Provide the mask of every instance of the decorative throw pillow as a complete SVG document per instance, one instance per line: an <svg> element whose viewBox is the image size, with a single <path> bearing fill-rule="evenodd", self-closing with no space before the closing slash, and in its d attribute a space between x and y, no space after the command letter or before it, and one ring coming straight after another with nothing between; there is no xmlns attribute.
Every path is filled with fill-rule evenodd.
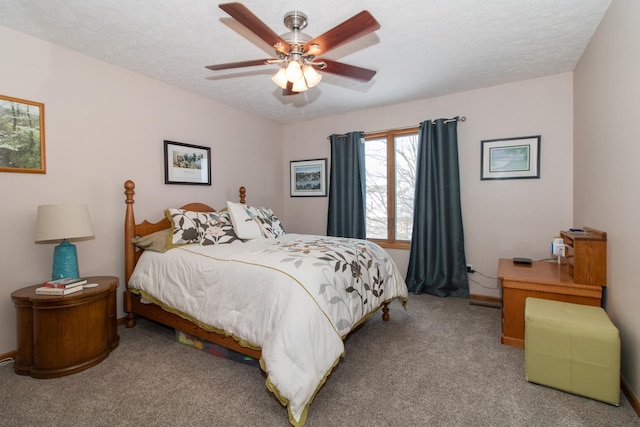
<svg viewBox="0 0 640 427"><path fill-rule="evenodd" d="M238 237L244 240L260 238L264 237L261 224L258 218L258 213L257 209L246 205L227 201L227 205L233 225L234 230Z"/></svg>
<svg viewBox="0 0 640 427"><path fill-rule="evenodd" d="M258 219L262 225L263 231L267 237L272 237L276 238L285 234L285 231L282 223L279 219L273 212L270 208L257 208L258 214Z"/></svg>
<svg viewBox="0 0 640 427"><path fill-rule="evenodd" d="M189 211L180 209L171 208L165 210L165 215L171 223L171 231L167 240L167 246L170 248L187 244L200 242L204 229L203 224L207 222L209 218L208 213L202 212Z"/></svg>
<svg viewBox="0 0 640 427"><path fill-rule="evenodd" d="M154 251L162 253L168 251L167 243L171 230L169 229L165 229L150 234L145 236L137 236L130 240L137 247L146 250Z"/></svg>
<svg viewBox="0 0 640 427"><path fill-rule="evenodd" d="M234 231L232 223L228 212L226 209L224 212L214 213L209 213L209 221L202 227L204 228L201 245L226 244L238 241L241 242L240 240Z"/></svg>

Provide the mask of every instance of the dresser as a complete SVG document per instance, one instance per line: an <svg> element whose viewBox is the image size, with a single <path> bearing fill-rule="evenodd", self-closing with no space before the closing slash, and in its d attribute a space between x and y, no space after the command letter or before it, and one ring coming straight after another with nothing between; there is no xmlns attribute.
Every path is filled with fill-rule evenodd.
<svg viewBox="0 0 640 427"><path fill-rule="evenodd" d="M553 262L534 262L530 265L514 263L512 259L499 259L498 266L498 277L502 290L502 310L501 343L515 347L524 348L524 334L525 324L524 313L526 298L532 297L593 306L601 306L602 290L601 286L576 283L573 278L570 264Z"/></svg>
<svg viewBox="0 0 640 427"><path fill-rule="evenodd" d="M86 277L88 282L98 286L86 288L79 292L63 296L41 295L34 292L41 284L34 285L14 291L11 296L16 308L17 320L17 353L14 369L17 374L26 375L36 378L51 378L64 376L84 370L97 364L106 358L118 344L116 309L116 294L118 286L118 278L109 276Z"/></svg>

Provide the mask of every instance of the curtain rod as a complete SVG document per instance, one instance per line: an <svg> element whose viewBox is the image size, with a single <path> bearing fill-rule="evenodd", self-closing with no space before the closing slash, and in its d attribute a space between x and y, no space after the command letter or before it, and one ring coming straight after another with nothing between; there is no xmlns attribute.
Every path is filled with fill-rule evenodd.
<svg viewBox="0 0 640 427"><path fill-rule="evenodd" d="M420 126L418 125L414 125L416 126L408 126L401 128L388 129L384 130L372 131L365 132L365 134L371 134L388 132L393 131L400 131L415 128ZM452 122L456 120L456 118L452 118L450 119L444 119L444 123L448 123ZM466 121L466 116L461 116L456 121L464 122Z"/></svg>
<svg viewBox="0 0 640 427"><path fill-rule="evenodd" d="M393 131L400 131L414 128L419 126L406 126L406 127L390 129L374 131L367 131L363 133L368 134L372 134L383 133ZM460 116L457 120L463 122L467 121L466 120L466 116ZM456 121L455 117L450 119L445 119L444 123L449 123L453 121ZM331 137L327 137L328 141ZM346 134L342 134L345 135L346 137Z"/></svg>

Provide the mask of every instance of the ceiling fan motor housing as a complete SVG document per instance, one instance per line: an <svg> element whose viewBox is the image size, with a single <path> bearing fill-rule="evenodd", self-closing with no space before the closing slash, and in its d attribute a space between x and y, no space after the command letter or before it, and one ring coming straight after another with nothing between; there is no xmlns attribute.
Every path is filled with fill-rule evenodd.
<svg viewBox="0 0 640 427"><path fill-rule="evenodd" d="M288 11L284 16L284 22L285 26L291 30L301 30L305 28L307 24L308 17L304 13L297 11Z"/></svg>
<svg viewBox="0 0 640 427"><path fill-rule="evenodd" d="M290 48L289 54L294 55L299 54L299 55L303 54L303 49L305 44L312 39L312 37L300 31L307 26L307 17L304 13L297 11L290 11L285 14L283 22L290 31L281 35L281 38L289 44Z"/></svg>

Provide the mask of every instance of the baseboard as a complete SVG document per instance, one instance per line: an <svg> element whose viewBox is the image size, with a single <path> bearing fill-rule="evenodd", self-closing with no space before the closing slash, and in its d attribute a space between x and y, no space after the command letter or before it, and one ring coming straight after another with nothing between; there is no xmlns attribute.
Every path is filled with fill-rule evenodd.
<svg viewBox="0 0 640 427"><path fill-rule="evenodd" d="M500 309L502 306L502 298L491 297L482 295L471 295L470 297L471 301L468 304L473 305Z"/></svg>
<svg viewBox="0 0 640 427"><path fill-rule="evenodd" d="M485 301L495 303L501 304L502 302L502 298L498 297L494 297L482 295L479 295L471 294L470 297L471 300Z"/></svg>
<svg viewBox="0 0 640 427"><path fill-rule="evenodd" d="M638 416L640 417L640 402L631 389L625 381L621 376L621 388L623 392L627 398Z"/></svg>
<svg viewBox="0 0 640 427"><path fill-rule="evenodd" d="M1 362L7 359L11 359L15 360L15 359L17 356L17 350L2 354L0 354L0 362Z"/></svg>

